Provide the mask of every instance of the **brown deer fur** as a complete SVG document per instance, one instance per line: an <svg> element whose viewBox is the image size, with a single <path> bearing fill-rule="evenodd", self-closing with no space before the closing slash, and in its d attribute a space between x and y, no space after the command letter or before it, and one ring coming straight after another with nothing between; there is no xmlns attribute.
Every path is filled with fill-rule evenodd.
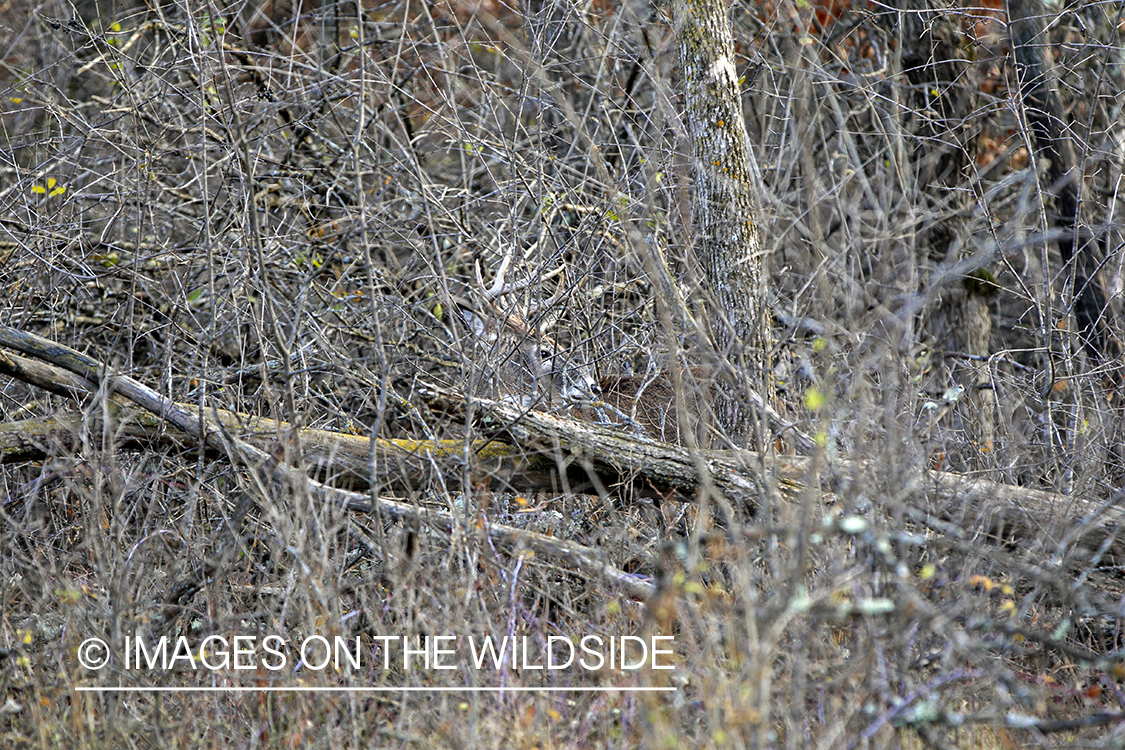
<svg viewBox="0 0 1125 750"><path fill-rule="evenodd" d="M613 426L640 436L671 443L683 443L677 411L675 387L668 371L644 375L609 375L597 381L584 361L573 356L547 334L529 325L522 316L512 313L502 315L495 311L485 315L463 308L462 314L474 335L489 385L487 395L513 400L526 406L542 406L587 421ZM712 384L706 381L706 368L692 368L683 373L683 415L698 445L708 446Z"/></svg>

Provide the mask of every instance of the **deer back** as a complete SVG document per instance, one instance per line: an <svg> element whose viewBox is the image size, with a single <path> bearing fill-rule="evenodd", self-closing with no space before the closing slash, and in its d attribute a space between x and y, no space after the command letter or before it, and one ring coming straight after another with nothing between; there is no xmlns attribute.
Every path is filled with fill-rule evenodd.
<svg viewBox="0 0 1125 750"><path fill-rule="evenodd" d="M663 372L653 375L610 375L600 379L601 408L584 408L581 417L611 422L642 436L678 445L684 442L677 410L677 393L669 373ZM683 374L683 412L688 427L695 437L696 445L707 447L710 439L711 408L713 384L707 381L706 368L693 368Z"/></svg>

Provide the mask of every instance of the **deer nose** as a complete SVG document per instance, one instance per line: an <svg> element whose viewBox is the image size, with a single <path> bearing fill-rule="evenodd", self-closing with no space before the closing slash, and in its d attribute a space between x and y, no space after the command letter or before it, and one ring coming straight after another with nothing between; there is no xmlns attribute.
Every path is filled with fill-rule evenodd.
<svg viewBox="0 0 1125 750"><path fill-rule="evenodd" d="M601 388L597 381L587 375L572 382L566 396L567 400L578 402L596 402L601 400Z"/></svg>

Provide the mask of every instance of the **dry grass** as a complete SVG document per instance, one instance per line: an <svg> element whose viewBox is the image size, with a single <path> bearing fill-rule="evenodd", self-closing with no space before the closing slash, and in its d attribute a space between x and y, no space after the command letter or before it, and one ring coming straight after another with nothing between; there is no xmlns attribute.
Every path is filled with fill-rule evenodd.
<svg viewBox="0 0 1125 750"><path fill-rule="evenodd" d="M78 404L7 379L0 382L1 421L81 413L74 441L0 470L0 746L17 748L224 747L933 747L1116 746L1121 740L1120 574L1112 558L1076 559L1062 533L1075 525L1066 506L1040 538L1001 545L977 527L921 530L906 511L927 508L926 492L911 490L920 469L938 467L1096 500L1117 499L1123 474L1119 362L1095 362L1073 332L1071 273L1041 234L1041 201L1006 86L1008 66L998 13L961 9L939 17L970 34L947 99L900 70L890 18L847 11L821 32L805 4L750 4L735 11L750 128L761 167L763 227L772 255L781 407L827 447L798 502L783 502L767 471L752 515L704 491L689 504L627 495L483 493L472 468L396 497L457 513L465 522L451 534L324 507L301 482L262 484L235 462L179 442L127 448L97 397ZM514 243L528 303L559 294L557 339L605 375L698 358L702 344L667 333L645 269L644 247L662 246L683 289L700 307L692 238L690 172L677 113L675 40L657 8L639 4L384 3L357 12L354 4L81 4L10 2L0 19L0 321L72 346L182 402L210 405L336 431L420 439L472 437L476 428L425 407L420 381L462 387L475 373L464 329L449 311ZM1066 102L1087 156L1089 221L1117 247L1119 46L1110 7L1075 5L1052 29ZM126 638L183 637L196 650L207 636L358 637L365 658L360 669L211 670L124 668ZM541 649L550 636L674 636L673 671L474 669L464 649L483 635L525 637ZM493 521L594 545L609 563L658 582L653 600L638 602L550 557L493 545L479 530ZM93 693L80 686L675 687L675 692L397 692ZM455 670L383 668L379 637L457 636ZM967 357L965 257L987 270L988 357ZM97 673L78 664L78 644L94 636L110 643L115 662ZM840 454L874 459L854 483L836 483L831 460ZM1115 250L1100 269L1112 290L1121 266ZM975 399L982 371L996 401ZM981 408L994 424L982 439Z"/></svg>

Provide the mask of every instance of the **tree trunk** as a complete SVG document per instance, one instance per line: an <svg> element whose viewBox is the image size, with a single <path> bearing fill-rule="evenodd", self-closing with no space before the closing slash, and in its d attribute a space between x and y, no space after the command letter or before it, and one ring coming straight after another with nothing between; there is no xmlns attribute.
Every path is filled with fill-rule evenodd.
<svg viewBox="0 0 1125 750"><path fill-rule="evenodd" d="M1045 28L1046 11L1041 0L1008 0L1006 4L1012 53L1015 61L1020 101L1039 157L1032 164L1042 164L1044 175L1042 183L1054 199L1054 211L1047 211L1048 225L1064 230L1057 244L1064 263L1073 264L1074 304L1075 315L1084 348L1095 361L1111 362L1120 356L1120 346L1108 327L1106 295L1096 273L1098 243L1080 213L1083 183L1081 171L1068 133L1069 119L1062 105L1053 75L1049 41Z"/></svg>
<svg viewBox="0 0 1125 750"><path fill-rule="evenodd" d="M757 387L769 404L769 357L772 338L769 323L764 255L758 232L752 176L756 169L743 117L738 75L735 68L732 31L725 0L673 0L673 12L679 43L685 125L691 149L695 181L695 221L698 228L697 240L704 286L710 298L712 334L722 358L736 367L735 376L723 378L735 387L718 389L724 393L716 407L716 418L732 439L744 442L752 433L749 389Z"/></svg>
<svg viewBox="0 0 1125 750"><path fill-rule="evenodd" d="M963 125L974 120L981 106L971 64L965 52L971 47L958 15L942 3L931 0L893 0L882 6L879 19L900 50L901 62L895 72L911 83L903 92L906 113L932 113L925 116L907 114L906 130L916 135L918 145L911 155L916 164L916 191L919 221L912 263L925 264L926 258L952 265L962 259L961 253L971 252L972 244L955 241L966 233L964 217L971 212L972 191L966 189L965 177L971 170L969 159L977 129ZM986 469L994 446L996 405L989 366L992 321L989 299L997 291L986 268L962 280L962 289L946 295L931 320L943 322L930 330L949 340L953 350L969 355L952 372L954 380L966 387L968 412L966 419L976 451L973 468ZM899 285L906 292L916 291L910 286Z"/></svg>

